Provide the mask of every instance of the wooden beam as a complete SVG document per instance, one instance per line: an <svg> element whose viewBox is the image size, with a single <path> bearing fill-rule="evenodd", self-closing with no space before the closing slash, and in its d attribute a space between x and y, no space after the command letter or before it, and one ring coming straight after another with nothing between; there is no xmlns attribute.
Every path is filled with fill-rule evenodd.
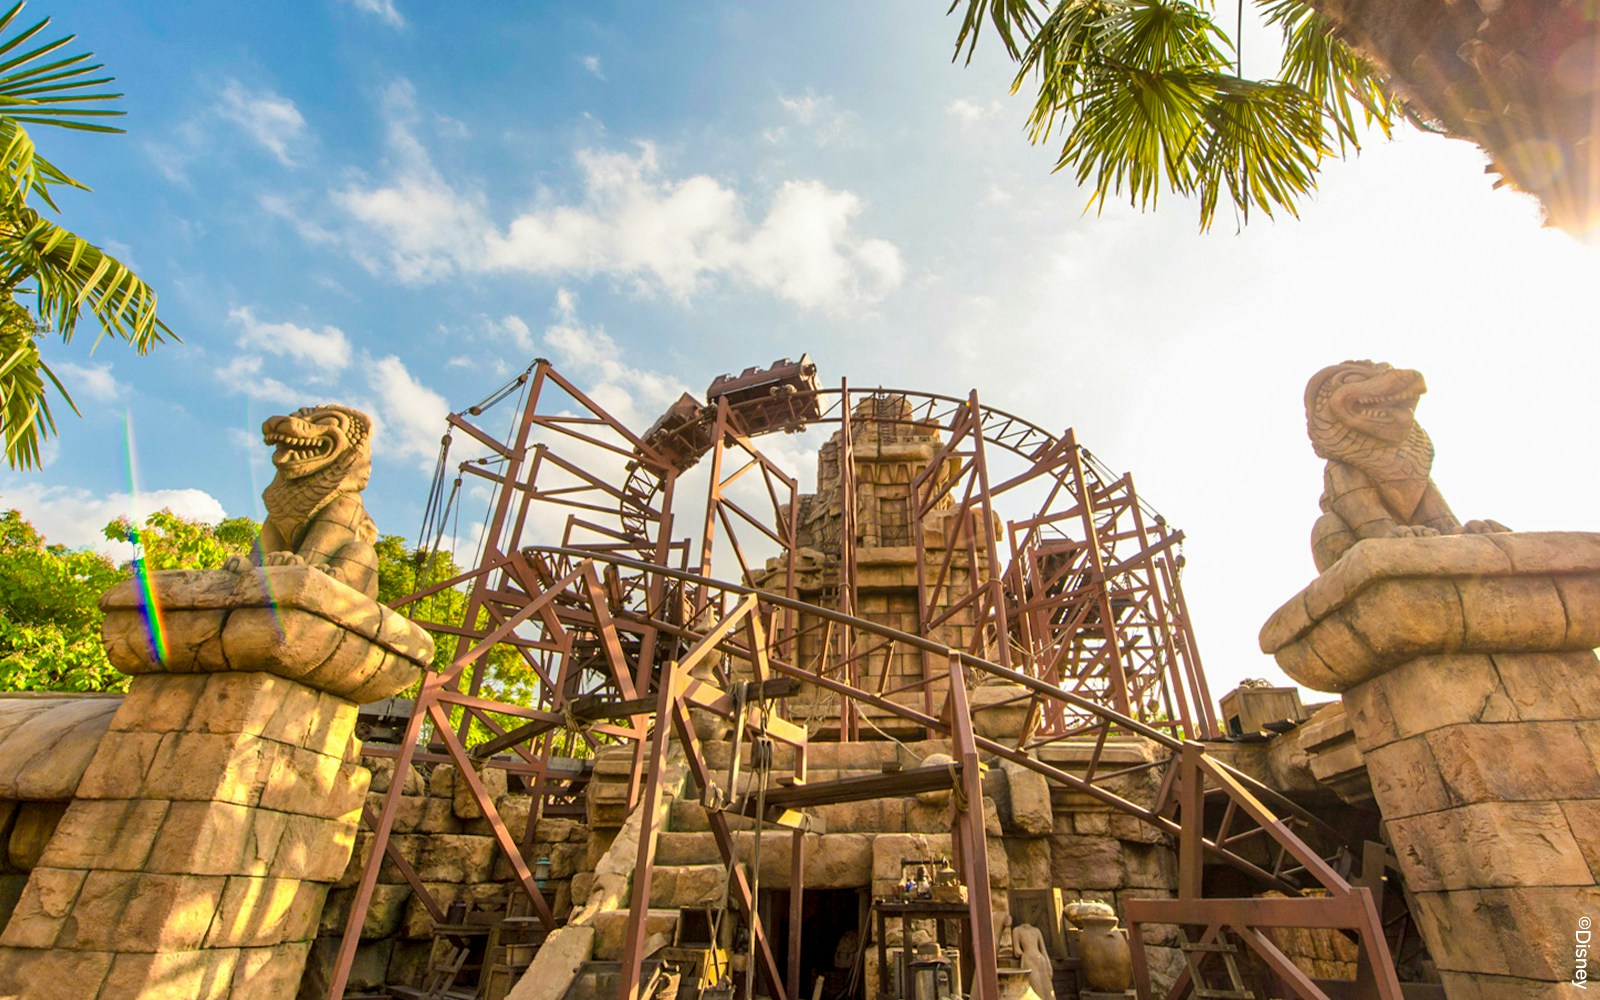
<svg viewBox="0 0 1600 1000"><path fill-rule="evenodd" d="M878 775L870 775L813 784L800 784L767 789L766 800L767 809L792 809L889 797L909 797L920 792L950 789L962 777L962 766L957 764L922 767ZM754 816L756 797L747 795L729 810L741 815Z"/></svg>

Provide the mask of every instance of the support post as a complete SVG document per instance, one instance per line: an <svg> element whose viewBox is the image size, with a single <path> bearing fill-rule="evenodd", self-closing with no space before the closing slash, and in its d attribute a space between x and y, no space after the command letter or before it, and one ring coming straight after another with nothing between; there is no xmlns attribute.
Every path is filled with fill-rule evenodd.
<svg viewBox="0 0 1600 1000"><path fill-rule="evenodd" d="M952 651L949 657L949 705L953 755L961 764L961 800L966 808L952 808L952 842L959 845L961 872L967 883L974 981L971 996L976 1000L999 1000L997 961L983 804L981 767L974 739L963 665L959 653Z"/></svg>

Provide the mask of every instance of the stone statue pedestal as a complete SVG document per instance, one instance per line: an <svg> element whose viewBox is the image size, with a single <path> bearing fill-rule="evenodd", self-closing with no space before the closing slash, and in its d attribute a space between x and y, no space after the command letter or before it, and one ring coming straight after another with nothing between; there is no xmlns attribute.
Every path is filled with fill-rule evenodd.
<svg viewBox="0 0 1600 1000"><path fill-rule="evenodd" d="M1362 541L1267 621L1260 644L1295 681L1318 690L1341 693L1400 867L1416 900L1415 916L1451 997L1517 1000L1569 995L1575 971L1575 935L1582 919L1600 917L1600 666L1600 533L1508 533Z"/></svg>
<svg viewBox="0 0 1600 1000"><path fill-rule="evenodd" d="M417 681L434 653L430 636L397 614L311 568L286 565L238 575L225 571L161 572L151 578L159 613L150 616L135 580L106 593L104 639L114 666L135 677L0 940L0 992L40 1000L150 996L280 998L295 996L328 888L346 868L370 776L352 739L358 703L395 695ZM152 640L150 622L159 622L163 652Z"/></svg>

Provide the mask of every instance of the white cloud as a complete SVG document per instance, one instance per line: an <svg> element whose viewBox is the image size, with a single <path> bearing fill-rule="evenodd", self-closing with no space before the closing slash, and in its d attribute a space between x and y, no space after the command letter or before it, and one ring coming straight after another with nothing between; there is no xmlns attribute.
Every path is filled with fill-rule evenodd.
<svg viewBox="0 0 1600 1000"><path fill-rule="evenodd" d="M243 354L235 357L226 365L214 372L218 380L246 397L266 402L285 404L298 408L303 402L304 393L293 389L279 380L261 375L263 360L255 355Z"/></svg>
<svg viewBox="0 0 1600 1000"><path fill-rule="evenodd" d="M435 168L415 130L418 120L414 88L404 80L387 87L382 99L387 122L386 139L395 174L389 183L370 187L354 185L333 193L334 204L362 226L384 235L383 259L376 258L361 238L347 242L357 259L373 273L389 273L405 283L423 283L444 279L460 267L471 267L471 260L481 253L482 235L488 224L482 196L457 192Z"/></svg>
<svg viewBox="0 0 1600 1000"><path fill-rule="evenodd" d="M624 354L602 327L583 325L577 314L578 295L564 288L558 290L552 312L554 320L543 332L542 340L552 360L562 372L581 377L584 390L593 400L636 432L641 432L687 389L683 384L666 375L625 365L619 360Z"/></svg>
<svg viewBox="0 0 1600 1000"><path fill-rule="evenodd" d="M798 122L803 125L809 125L813 124L831 101L830 97L819 98L813 95L808 94L800 98L779 97L780 105Z"/></svg>
<svg viewBox="0 0 1600 1000"><path fill-rule="evenodd" d="M358 10L375 16L385 23L395 28L403 28L406 24L406 20L395 6L393 0L345 0L353 7Z"/></svg>
<svg viewBox="0 0 1600 1000"><path fill-rule="evenodd" d="M979 103L958 97L947 104L946 111L950 116L967 125L972 125L998 116L1005 110L1001 100L993 99L985 103Z"/></svg>
<svg viewBox="0 0 1600 1000"><path fill-rule="evenodd" d="M138 521L158 510L169 509L183 517L213 523L227 516L220 502L205 491L193 488L157 490L135 494L119 493L98 495L86 490L24 481L0 485L0 510L18 509L50 543L77 549L90 548L119 560L131 558L132 546L107 540L102 533L104 526L122 516Z"/></svg>
<svg viewBox="0 0 1600 1000"><path fill-rule="evenodd" d="M603 82L606 78L602 70L600 56L590 54L580 57L580 62L585 70Z"/></svg>
<svg viewBox="0 0 1600 1000"><path fill-rule="evenodd" d="M191 158L185 151L172 144L154 141L146 141L142 147L154 166L169 182L180 185L188 185L187 167Z"/></svg>
<svg viewBox="0 0 1600 1000"><path fill-rule="evenodd" d="M345 334L338 327L326 326L316 330L286 322L274 323L258 320L250 307L238 307L230 310L229 317L244 329L238 341L240 346L260 349L276 355L291 357L308 368L308 376L313 380L324 380L348 367L351 357L351 347Z"/></svg>
<svg viewBox="0 0 1600 1000"><path fill-rule="evenodd" d="M756 286L768 289L799 305L818 305L840 300L875 300L899 285L904 277L904 267L897 247L882 239L850 239L849 225L862 208L861 200L849 192L835 191L816 181L789 181L782 186L764 223L747 241L735 264Z"/></svg>
<svg viewBox="0 0 1600 1000"><path fill-rule="evenodd" d="M293 101L269 90L255 92L247 91L238 81L229 80L222 91L217 110L221 117L236 124L286 166L296 165L290 149L302 141L305 131L305 121Z"/></svg>
<svg viewBox="0 0 1600 1000"><path fill-rule="evenodd" d="M447 428L448 407L443 397L420 383L397 357L389 356L366 364L369 387L378 395L376 416L380 425L374 431L374 451L397 457L416 457L431 463L438 454L440 440Z"/></svg>
<svg viewBox="0 0 1600 1000"><path fill-rule="evenodd" d="M51 365L53 371L62 379L63 383L74 398L80 400L85 397L100 402L110 402L122 399L128 388L111 374L111 364L82 366L69 362L59 362Z"/></svg>
<svg viewBox="0 0 1600 1000"><path fill-rule="evenodd" d="M522 351L531 355L536 350L537 344L536 339L526 322L517 316L508 314L499 320L485 318L484 323L491 336L496 339L508 341Z"/></svg>
<svg viewBox="0 0 1600 1000"><path fill-rule="evenodd" d="M899 285L904 273L898 249L885 240L861 236L853 226L865 203L851 192L834 190L813 179L781 184L763 218L754 220L744 195L711 176L666 177L654 145L641 142L634 153L588 150L577 153L584 193L575 203L541 203L502 227L493 222L482 194L455 185L436 169L414 130L417 116L410 84L400 83L386 95L392 175L378 184L355 184L333 193L334 203L353 224L342 242L369 270L409 283L438 282L462 273L513 272L555 277L605 275L629 281L642 293L663 292L684 303L716 279L738 281L810 309L834 310L875 300Z"/></svg>
<svg viewBox="0 0 1600 1000"><path fill-rule="evenodd" d="M809 92L799 97L778 96L779 105L790 120L820 147L839 143L854 144L860 139L855 128L856 118L852 113L838 109L832 96L818 96ZM790 131L783 125L763 132L763 138L772 143L781 142Z"/></svg>

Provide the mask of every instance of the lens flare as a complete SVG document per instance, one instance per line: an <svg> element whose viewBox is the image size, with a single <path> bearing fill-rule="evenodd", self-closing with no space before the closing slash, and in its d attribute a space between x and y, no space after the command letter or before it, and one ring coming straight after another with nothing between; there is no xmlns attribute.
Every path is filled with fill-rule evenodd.
<svg viewBox="0 0 1600 1000"><path fill-rule="evenodd" d="M133 525L129 534L129 540L134 546L132 566L141 600L141 612L145 627L145 635L153 661L165 666L168 653L164 618L158 594L152 582L144 558L144 551L138 526L138 495L135 441L131 411L124 411L125 444L130 503L129 518Z"/></svg>

